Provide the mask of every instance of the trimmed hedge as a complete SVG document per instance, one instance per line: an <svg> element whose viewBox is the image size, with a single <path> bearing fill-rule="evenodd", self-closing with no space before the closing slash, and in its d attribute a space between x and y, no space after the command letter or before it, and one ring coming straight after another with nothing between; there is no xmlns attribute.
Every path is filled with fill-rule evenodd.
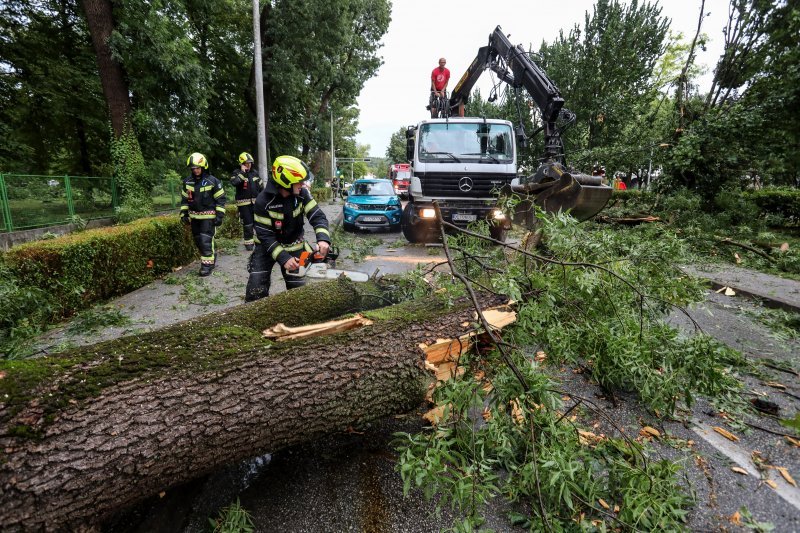
<svg viewBox="0 0 800 533"><path fill-rule="evenodd" d="M319 202L322 201L330 201L332 198L332 189L329 187L313 187L310 191L313 198Z"/></svg>
<svg viewBox="0 0 800 533"><path fill-rule="evenodd" d="M171 271L173 267L187 264L195 258L196 251L190 230L181 223L177 214L141 219L127 224L75 233L54 239L31 242L13 248L4 255L4 262L23 285L44 289L52 296L58 307L56 318L69 315L94 303L141 287L160 275Z"/></svg>
<svg viewBox="0 0 800 533"><path fill-rule="evenodd" d="M756 203L763 214L776 215L784 218L787 223L794 224L800 224L800 189L783 187L781 188L767 188L755 191L751 191L746 194Z"/></svg>

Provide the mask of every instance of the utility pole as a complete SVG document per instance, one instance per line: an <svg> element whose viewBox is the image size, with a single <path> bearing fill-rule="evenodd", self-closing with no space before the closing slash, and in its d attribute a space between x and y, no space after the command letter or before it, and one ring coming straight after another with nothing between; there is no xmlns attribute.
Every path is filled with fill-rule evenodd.
<svg viewBox="0 0 800 533"><path fill-rule="evenodd" d="M258 164L257 168L261 169L262 175L266 175L265 172L270 166L266 144L264 102L263 83L262 60L260 30L260 0L252 0L253 12L254 48L255 83L256 89L256 105L258 144Z"/></svg>

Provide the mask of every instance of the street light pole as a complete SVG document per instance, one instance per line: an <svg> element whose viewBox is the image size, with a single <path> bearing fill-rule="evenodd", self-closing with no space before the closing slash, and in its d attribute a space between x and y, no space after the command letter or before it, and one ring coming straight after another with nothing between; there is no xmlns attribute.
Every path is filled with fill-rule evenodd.
<svg viewBox="0 0 800 533"><path fill-rule="evenodd" d="M652 164L653 150L655 147L664 148L674 146L670 143L659 143L650 145L650 152L648 169L647 184L646 188L649 189L651 182Z"/></svg>
<svg viewBox="0 0 800 533"><path fill-rule="evenodd" d="M254 52L255 81L257 110L256 111L257 118L258 168L262 169L262 173L269 168L270 164L267 153L265 127L264 103L263 82L262 62L260 28L260 4L259 0L253 0L252 4L253 10Z"/></svg>

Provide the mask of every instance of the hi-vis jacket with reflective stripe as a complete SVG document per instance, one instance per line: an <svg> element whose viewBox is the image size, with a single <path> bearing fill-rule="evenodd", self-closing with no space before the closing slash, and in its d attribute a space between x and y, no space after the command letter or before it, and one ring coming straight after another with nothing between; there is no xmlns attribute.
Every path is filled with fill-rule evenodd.
<svg viewBox="0 0 800 533"><path fill-rule="evenodd" d="M235 199L237 205L248 205L254 202L255 199L263 188L262 182L257 171L252 167L247 173L238 168L231 174L230 182L235 188Z"/></svg>
<svg viewBox="0 0 800 533"><path fill-rule="evenodd" d="M213 219L219 216L224 216L226 199L224 190L220 181L205 170L200 176L191 175L183 179L181 191L181 215L196 219Z"/></svg>
<svg viewBox="0 0 800 533"><path fill-rule="evenodd" d="M254 207L255 240L266 248L266 252L276 261L282 265L292 257L290 253L304 248L303 217L307 217L315 232L317 242L331 242L327 218L307 189L303 188L299 196L290 195L287 199L281 196L275 184L270 179L257 198Z"/></svg>

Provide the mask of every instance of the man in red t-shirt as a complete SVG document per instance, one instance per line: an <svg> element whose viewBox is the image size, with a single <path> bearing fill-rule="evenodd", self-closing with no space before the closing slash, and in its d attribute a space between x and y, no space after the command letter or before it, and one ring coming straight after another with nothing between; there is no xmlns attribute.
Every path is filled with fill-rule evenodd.
<svg viewBox="0 0 800 533"><path fill-rule="evenodd" d="M446 63L446 58L440 58L438 67L434 68L431 74L431 83L430 108L432 117L436 117L437 110L435 106L434 98L438 96L446 96L446 91L450 76L450 71L445 67Z"/></svg>

